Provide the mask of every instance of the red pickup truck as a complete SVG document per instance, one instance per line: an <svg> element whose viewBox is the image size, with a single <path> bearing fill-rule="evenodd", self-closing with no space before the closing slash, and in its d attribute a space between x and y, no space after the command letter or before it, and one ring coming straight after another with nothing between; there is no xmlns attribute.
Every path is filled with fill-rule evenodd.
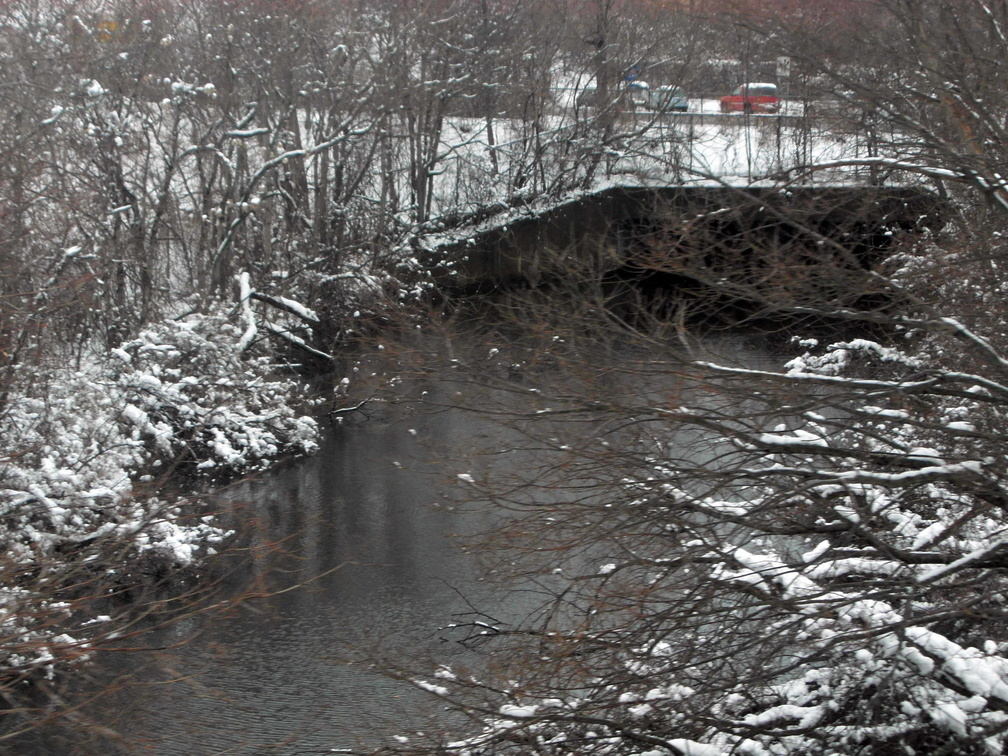
<svg viewBox="0 0 1008 756"><path fill-rule="evenodd" d="M720 108L722 112L777 113L780 108L777 85L768 83L752 83L739 86L732 94L720 98Z"/></svg>

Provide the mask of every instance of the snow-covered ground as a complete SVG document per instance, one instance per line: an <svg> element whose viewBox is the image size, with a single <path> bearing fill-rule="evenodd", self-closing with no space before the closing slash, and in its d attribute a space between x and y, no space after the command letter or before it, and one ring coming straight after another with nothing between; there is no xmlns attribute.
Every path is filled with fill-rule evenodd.
<svg viewBox="0 0 1008 756"><path fill-rule="evenodd" d="M604 145L599 145L603 128L595 120L595 113L574 110L550 117L535 125L504 119L494 120L492 148L485 118L450 118L444 125L438 169L434 181L434 218L497 209L479 228L493 227L611 187L723 186L741 187L779 185L798 175L800 184L847 185L864 183L868 170L858 163L869 153L858 137L831 132L829 125L788 117L720 113L716 99L702 102L706 112L659 114L644 110L619 115ZM422 242L431 248L453 239L453 231L441 237L436 230L423 233ZM531 176L531 187L517 193L524 201L513 207L516 177ZM548 165L548 179L538 184L532 160ZM819 166L815 172L802 173L809 166Z"/></svg>
<svg viewBox="0 0 1008 756"><path fill-rule="evenodd" d="M492 120L493 139L488 138L486 118L449 118L443 128L439 162L434 174L435 214L449 215L508 202L516 194L555 202L618 185L628 186L719 185L742 186L799 179L802 184L861 184L868 178L867 168L855 164L870 154L865 135L835 132L835 121L813 117L806 119L804 103L785 100L780 114L721 113L718 99L692 100L686 113L657 113L643 108L621 112L613 119L601 118L593 108L575 106L580 87L554 90L553 113L533 124L503 118Z"/></svg>

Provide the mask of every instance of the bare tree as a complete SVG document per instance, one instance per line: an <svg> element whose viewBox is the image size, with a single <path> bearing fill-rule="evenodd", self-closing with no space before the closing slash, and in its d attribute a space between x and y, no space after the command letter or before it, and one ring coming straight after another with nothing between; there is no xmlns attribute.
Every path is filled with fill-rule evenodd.
<svg viewBox="0 0 1008 756"><path fill-rule="evenodd" d="M875 180L900 178L950 199L944 226L904 234L879 222L883 251L868 262L859 255L855 228L825 228L808 211L746 200L710 213L673 215L670 225L640 234L639 267L703 284L694 314L725 297L767 316L780 337L755 357L739 347L754 331L698 339L702 318L674 323L685 299L672 296L637 322L671 328L640 333L612 315L603 294L585 297L562 314L538 309L557 292L515 306L541 317L540 367L522 372L521 383L484 367L485 356L469 355L475 380L522 398L508 423L527 462L518 476L474 465L461 498L492 499L515 517L490 545L497 569L546 594L541 611L516 628L484 619L475 636L493 646L501 671L446 669L411 679L472 718L473 727L428 746L433 753L768 754L1000 753L1005 747L1008 665L1004 628L1005 322L999 266L1006 215L1001 200L1003 99L993 93L1003 55L1003 4L882 2L846 18L872 40L907 40L879 59L838 48L817 60L807 28L791 29L776 15L772 36L759 13L735 18L767 52L794 55L831 86L850 116L877 124L877 150L857 160L880 171ZM779 315L813 316L789 333ZM828 167L810 162L806 177Z"/></svg>

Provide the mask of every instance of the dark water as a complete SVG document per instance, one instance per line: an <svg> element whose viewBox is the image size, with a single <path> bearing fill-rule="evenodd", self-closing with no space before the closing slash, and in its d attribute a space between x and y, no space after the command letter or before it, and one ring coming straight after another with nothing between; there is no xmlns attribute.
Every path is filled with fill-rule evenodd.
<svg viewBox="0 0 1008 756"><path fill-rule="evenodd" d="M265 753L290 754L326 753L333 748L375 747L394 735L422 728L427 714L442 708L428 696L369 667L374 654L433 673L436 664L477 665L490 652L458 643L458 634L438 629L471 618L475 608L501 619L517 619L523 602L484 581L479 566L459 534L475 534L493 523L478 501L462 509L449 503L452 490L467 485L456 476L466 470L466 452L487 429L465 412L418 412L393 421L373 418L359 427L333 428L317 455L263 478L232 487L226 494L256 526L253 542L264 556L249 563L250 578L264 577L272 590L302 586L249 603L210 623L204 618L178 623L154 638L158 645L184 644L156 655L149 679L140 674L116 705L114 726L125 735L130 750L158 754ZM135 684L174 677L182 679L170 685ZM183 642L196 631L195 641Z"/></svg>
<svg viewBox="0 0 1008 756"><path fill-rule="evenodd" d="M431 674L439 664L478 669L491 661L493 643L472 647L458 642L460 633L443 630L449 623L491 617L515 625L538 605L538 597L512 583L507 589L494 583L469 546L480 532L491 530L499 513L477 499L462 506L453 503L468 484L458 474L472 472L478 477L490 467L521 478L536 462L510 446L509 431L482 414L444 408L468 399L476 407L488 406L481 397L462 397L472 384L454 384L440 375L422 385L438 387L439 402L406 403L332 428L315 456L229 488L223 498L240 507L240 519L252 524L253 558L244 566L243 582L268 588L269 597L244 603L220 618L199 617L177 623L146 641L162 650L133 654L117 661L129 683L110 706L104 700L93 718L123 735L116 752L162 754L310 754L377 747L397 736L431 728L431 721L446 721L443 704L372 667L376 656ZM761 361L766 355L742 342L717 345L750 365ZM537 395L523 386L503 393L511 410ZM43 752L106 753L110 750L77 747ZM510 451L473 457L474 450L498 448ZM422 394L406 386L401 394Z"/></svg>

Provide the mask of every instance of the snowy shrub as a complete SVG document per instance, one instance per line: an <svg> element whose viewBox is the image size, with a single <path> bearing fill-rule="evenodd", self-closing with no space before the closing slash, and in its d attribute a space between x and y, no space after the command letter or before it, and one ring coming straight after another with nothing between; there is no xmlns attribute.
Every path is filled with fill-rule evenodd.
<svg viewBox="0 0 1008 756"><path fill-rule="evenodd" d="M188 565L228 535L206 518L195 517L184 507L155 495L154 475L160 470L196 469L221 475L261 468L279 455L309 453L316 447L317 424L302 412L309 404L299 381L273 375L266 355L243 359L236 348L241 332L223 316L193 315L185 319L156 324L83 370L50 370L10 399L0 419L0 430L6 442L0 472L0 534L7 556L2 572L0 677L41 669L50 675L56 663L86 656L87 637L105 626L88 624L88 609L76 605L71 622L69 604L52 598L58 592L79 600L92 573L114 585L117 571L129 575L131 561L150 558L169 565ZM41 565L61 576L43 585L36 582ZM54 628L78 626L82 632L72 637Z"/></svg>
<svg viewBox="0 0 1008 756"><path fill-rule="evenodd" d="M109 363L109 376L124 401L122 415L128 424L130 438L144 443L152 457L160 459L190 458L203 470L219 467L228 472L258 468L282 452L309 453L315 449L317 429L313 420L297 412L307 407L307 398L296 381L270 378L269 356L242 358L236 347L242 335L239 328L220 317L191 316L182 322L168 321L148 329L115 351L118 360Z"/></svg>

